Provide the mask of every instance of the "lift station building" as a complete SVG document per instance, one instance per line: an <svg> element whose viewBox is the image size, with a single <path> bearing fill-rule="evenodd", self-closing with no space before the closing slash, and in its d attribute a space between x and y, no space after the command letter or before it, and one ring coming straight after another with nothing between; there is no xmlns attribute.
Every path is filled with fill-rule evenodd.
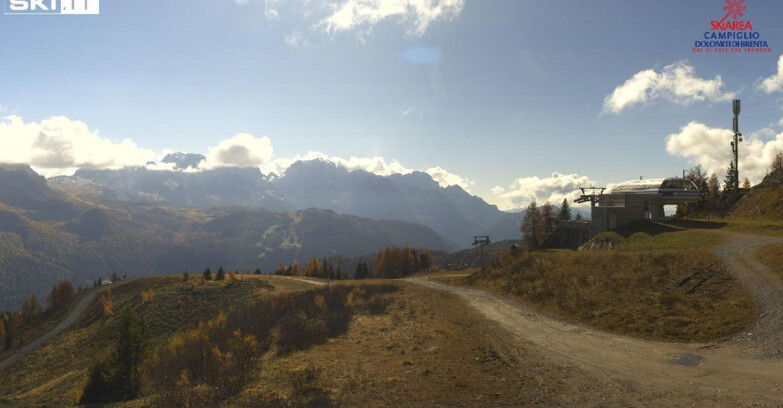
<svg viewBox="0 0 783 408"><path fill-rule="evenodd" d="M665 219L664 206L671 205L695 203L701 199L702 193L693 182L685 178L658 179L634 180L614 186L609 193L605 193L603 188L582 188L583 194L576 202L591 202L591 221L563 221L560 225L562 234L561 239L562 243L569 247L579 246L593 236L603 231L623 228L636 221ZM592 194L588 194L586 190L593 190Z"/></svg>

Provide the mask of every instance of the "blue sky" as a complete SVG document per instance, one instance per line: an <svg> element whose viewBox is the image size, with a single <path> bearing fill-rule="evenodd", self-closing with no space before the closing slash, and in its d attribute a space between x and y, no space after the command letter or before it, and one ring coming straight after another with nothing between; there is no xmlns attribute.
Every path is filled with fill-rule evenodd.
<svg viewBox="0 0 783 408"><path fill-rule="evenodd" d="M25 141L44 130L57 143L42 159L40 142L33 154L5 153L0 159L34 162L41 173L52 175L87 166L110 167L159 157L166 149L202 153L215 152L217 146L246 141L254 164L266 169L284 169L285 164L312 151L357 168L372 165L376 173L427 169L444 183L456 182L503 208L520 207L533 198L558 200L583 183L607 184L635 178L674 175L697 162L723 173L730 145L717 149L731 123L730 98L743 99L742 130L751 138L748 176L758 182L771 152L783 148L782 78L777 65L783 51L783 2L748 0L744 16L773 50L768 53L693 53L693 45L724 13L725 0L672 1L374 0L168 0L164 2L102 0L99 16L0 16L0 109L5 122L0 128L0 147L7 152L19 152ZM632 99L616 112L607 109L606 98L630 80L623 92L641 85L647 101ZM99 149L90 141L97 137L107 145ZM368 158L383 158L383 170Z"/></svg>

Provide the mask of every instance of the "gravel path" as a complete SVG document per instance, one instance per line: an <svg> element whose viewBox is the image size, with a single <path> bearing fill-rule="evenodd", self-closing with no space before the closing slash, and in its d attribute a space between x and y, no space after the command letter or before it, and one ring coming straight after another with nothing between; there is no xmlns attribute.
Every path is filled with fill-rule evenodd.
<svg viewBox="0 0 783 408"><path fill-rule="evenodd" d="M767 245L781 241L781 239L724 232L717 232L724 237L725 242L716 249L716 253L729 267L731 271L754 295L760 315L749 332L738 335L736 339L741 345L754 351L759 358L783 358L783 281L756 258L756 250Z"/></svg>
<svg viewBox="0 0 783 408"><path fill-rule="evenodd" d="M432 289L447 291L458 295L487 318L505 328L513 341L523 345L531 345L549 357L577 366L599 379L616 383L629 384L634 388L677 402L679 396L695 391L705 395L726 397L716 404L722 406L736 406L735 402L741 400L743 404L780 404L783 400L783 360L768 357L781 357L783 337L783 283L755 258L755 250L779 240L771 238L720 232L727 241L716 250L730 267L732 271L754 294L758 300L760 315L749 336L745 332L734 341L705 344L680 344L649 341L602 332L588 327L551 318L515 301L476 289L446 285L424 277L406 280Z"/></svg>

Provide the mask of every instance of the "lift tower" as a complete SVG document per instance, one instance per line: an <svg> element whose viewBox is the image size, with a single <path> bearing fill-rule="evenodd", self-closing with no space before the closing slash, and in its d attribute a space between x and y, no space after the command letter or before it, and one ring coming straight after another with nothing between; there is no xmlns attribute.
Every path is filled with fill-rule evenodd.
<svg viewBox="0 0 783 408"><path fill-rule="evenodd" d="M733 128L734 138L732 144L731 142L733 157L733 161L731 165L732 186L732 190L734 200L739 199L739 170L738 161L739 153L738 155L739 143L743 141L742 135L739 131L739 117L741 110L741 100L733 100L732 104L734 117L733 118Z"/></svg>

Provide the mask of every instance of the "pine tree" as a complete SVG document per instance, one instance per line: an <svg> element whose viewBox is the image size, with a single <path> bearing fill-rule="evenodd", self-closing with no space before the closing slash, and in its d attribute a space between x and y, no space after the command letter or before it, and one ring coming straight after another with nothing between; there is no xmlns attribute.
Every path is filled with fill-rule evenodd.
<svg viewBox="0 0 783 408"><path fill-rule="evenodd" d="M212 274L210 268L208 267L203 273L203 278L208 281L211 280L212 280Z"/></svg>
<svg viewBox="0 0 783 408"><path fill-rule="evenodd" d="M577 213L576 217L575 218L576 221L582 221L583 219L583 217L581 213Z"/></svg>
<svg viewBox="0 0 783 408"><path fill-rule="evenodd" d="M220 266L216 275L216 281L220 281L225 279L226 274L224 269Z"/></svg>
<svg viewBox="0 0 783 408"><path fill-rule="evenodd" d="M127 308L121 319L115 349L109 354L99 359L91 369L88 380L81 397L80 404L86 404L103 403L133 399L139 397L141 385L141 366L144 359L148 343L148 335L146 325L133 308Z"/></svg>
<svg viewBox="0 0 783 408"><path fill-rule="evenodd" d="M720 194L720 186L718 176L713 172L710 176L708 180L708 194L711 199L715 199L719 198Z"/></svg>
<svg viewBox="0 0 783 408"><path fill-rule="evenodd" d="M281 276L285 274L286 269L285 265L281 262L279 262L275 271L275 275Z"/></svg>
<svg viewBox="0 0 783 408"><path fill-rule="evenodd" d="M541 229L543 232L543 237L540 238L545 241L547 237L553 233L557 226L557 214L555 214L552 204L547 200L541 211Z"/></svg>
<svg viewBox="0 0 783 408"><path fill-rule="evenodd" d="M527 208L520 227L523 235L523 240L529 249L534 249L539 247L539 238L538 229L541 223L540 221L541 216L535 201L532 201Z"/></svg>
<svg viewBox="0 0 783 408"><path fill-rule="evenodd" d="M731 165L727 169L724 181L724 186L722 191L727 192L732 190L734 185L733 180L733 170Z"/></svg>
<svg viewBox="0 0 783 408"><path fill-rule="evenodd" d="M747 176L744 180L742 187L744 189L749 189L751 188L751 184L748 177Z"/></svg>
<svg viewBox="0 0 783 408"><path fill-rule="evenodd" d="M261 269L257 267L254 272L255 275L261 275L262 273Z"/></svg>
<svg viewBox="0 0 783 408"><path fill-rule="evenodd" d="M367 265L365 261L360 261L357 265L357 266L355 270L354 279L358 280L367 279L369 274L369 271Z"/></svg>
<svg viewBox="0 0 783 408"><path fill-rule="evenodd" d="M558 215L559 220L563 220L567 221L571 220L572 215L571 213L571 209L567 199L566 197L561 204L561 208Z"/></svg>

